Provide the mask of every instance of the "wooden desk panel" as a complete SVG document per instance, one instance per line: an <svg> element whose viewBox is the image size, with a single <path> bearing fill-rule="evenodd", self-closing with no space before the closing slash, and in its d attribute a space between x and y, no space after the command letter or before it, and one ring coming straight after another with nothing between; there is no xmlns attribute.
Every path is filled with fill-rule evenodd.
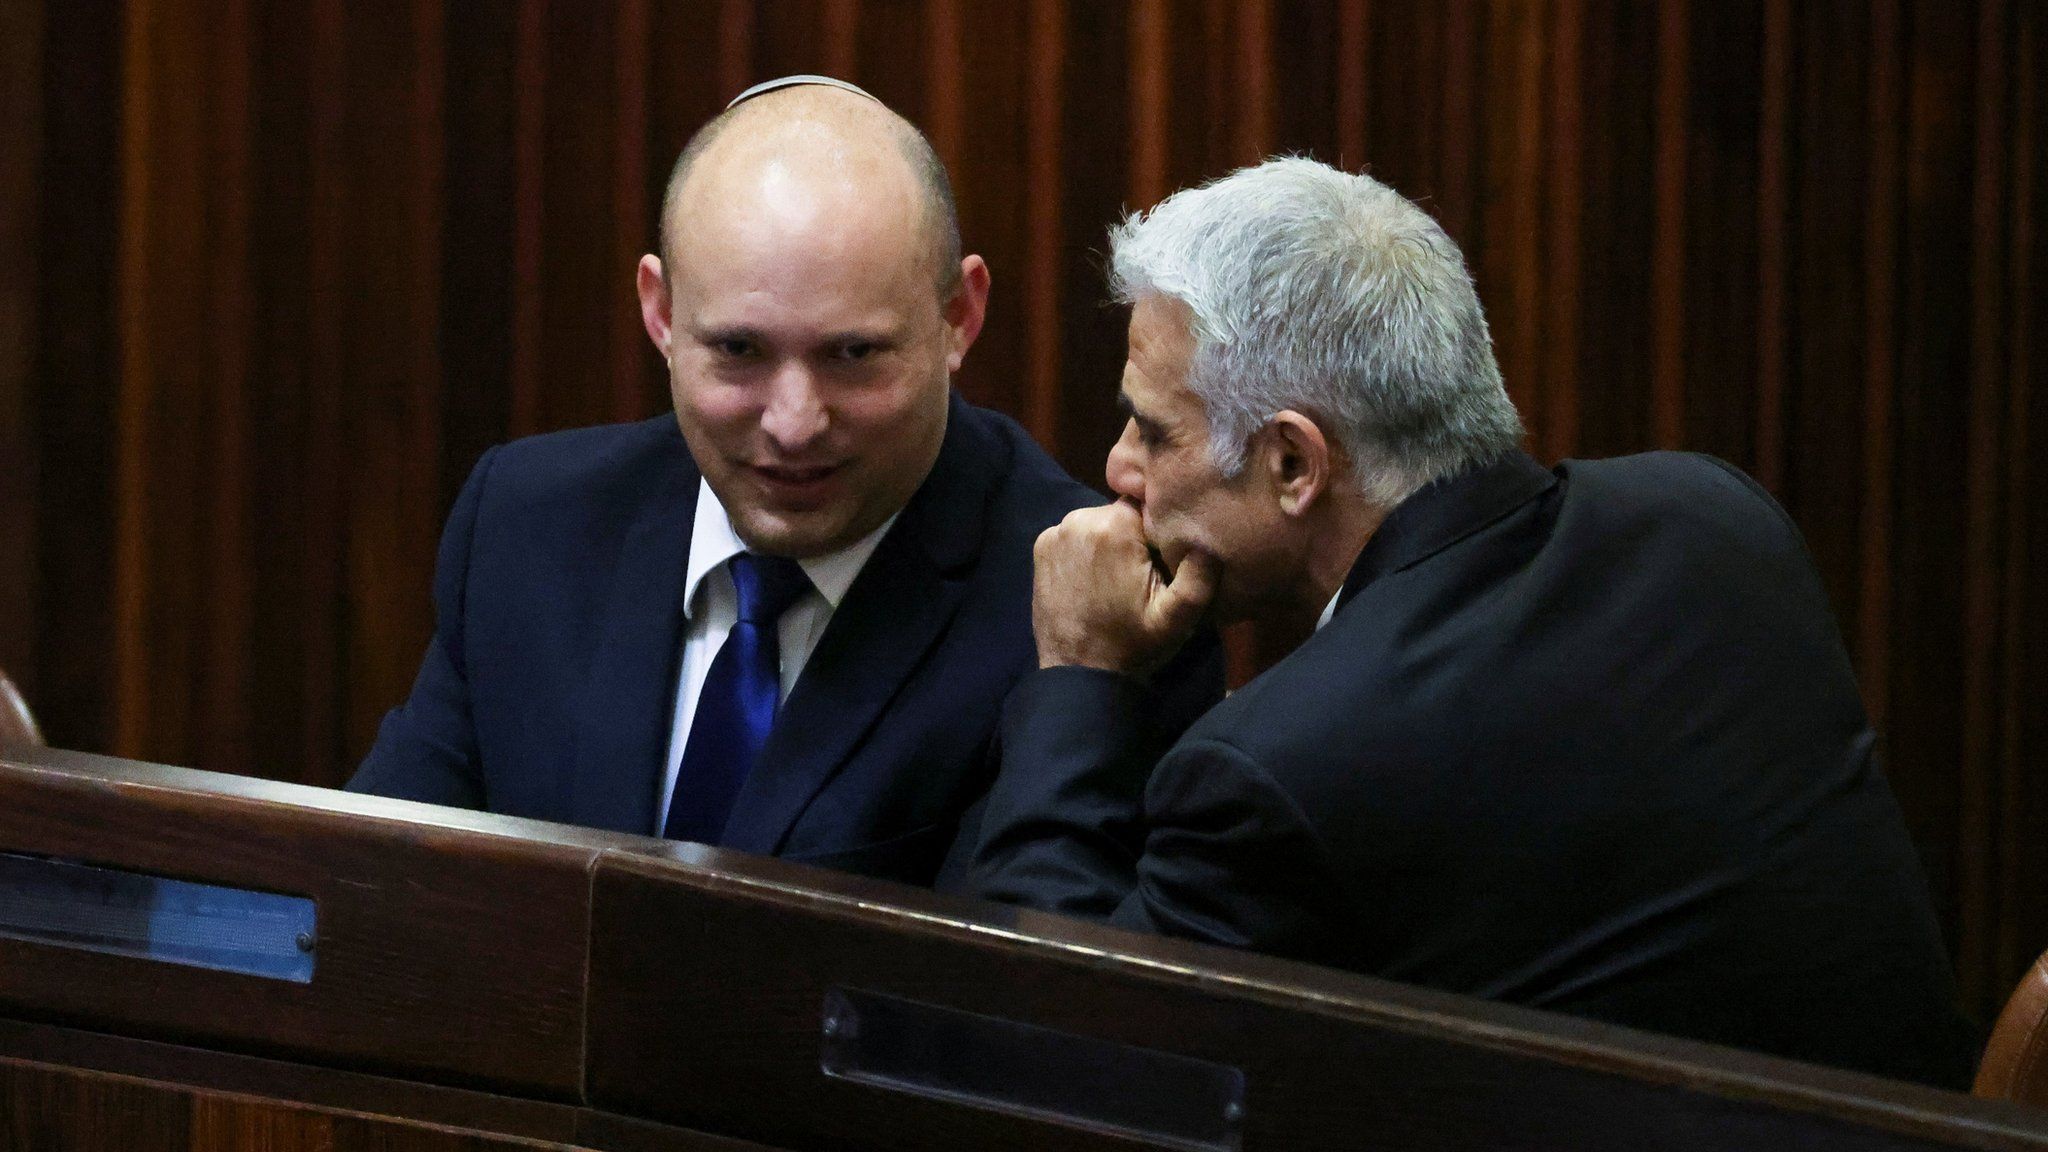
<svg viewBox="0 0 2048 1152"><path fill-rule="evenodd" d="M1941 1148L2048 1148L2048 1115L1930 1089L1348 975L1329 970L932 896L767 862L726 871L615 851L601 860L594 889L589 1093L594 1106L777 1144L869 1150L1032 1149L1100 1152L1161 1145L830 1078L820 1070L822 1006L828 988L842 986L1239 1067L1248 1075L1244 1150L1511 1148L1674 1152L1783 1147L1897 1152Z"/></svg>
<svg viewBox="0 0 2048 1152"><path fill-rule="evenodd" d="M0 1058L0 1152L376 1152L567 1152L571 1146L364 1114L194 1089L160 1082Z"/></svg>
<svg viewBox="0 0 2048 1152"><path fill-rule="evenodd" d="M0 760L0 850L45 855L207 883L313 897L320 925L314 979L300 984L0 939L0 1007L11 1014L204 1045L301 1058L569 1101L580 1097L589 869L603 845L625 840L529 822L494 822L535 833L522 838L462 827L462 815L424 806L65 753L17 751Z"/></svg>

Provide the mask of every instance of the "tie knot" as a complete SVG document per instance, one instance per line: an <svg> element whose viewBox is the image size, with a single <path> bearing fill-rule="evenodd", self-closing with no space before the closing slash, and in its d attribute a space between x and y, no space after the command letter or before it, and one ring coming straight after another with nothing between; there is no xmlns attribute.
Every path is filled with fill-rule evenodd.
<svg viewBox="0 0 2048 1152"><path fill-rule="evenodd" d="M738 600L738 617L740 621L759 625L775 623L797 600L813 587L798 561L786 558L743 552L728 561Z"/></svg>

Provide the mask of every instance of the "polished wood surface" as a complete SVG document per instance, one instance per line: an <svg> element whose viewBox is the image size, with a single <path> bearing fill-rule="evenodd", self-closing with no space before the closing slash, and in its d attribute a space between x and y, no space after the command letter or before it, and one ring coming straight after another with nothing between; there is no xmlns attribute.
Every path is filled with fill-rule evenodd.
<svg viewBox="0 0 2048 1152"><path fill-rule="evenodd" d="M0 939L0 1003L50 1020L254 1052L320 1057L441 1082L493 1086L543 1098L575 1099L582 1076L582 1000L587 952L588 871L602 838L497 836L378 819L378 813L435 810L302 787L215 779L163 767L119 768L115 783L107 761L42 751L1 765L7 803L0 806L0 843L5 849L316 899L319 917L315 981L297 984Z"/></svg>
<svg viewBox="0 0 2048 1152"><path fill-rule="evenodd" d="M1123 211L1272 151L1299 150L1372 171L1432 210L1468 252L1509 384L1543 459L1683 446L1723 455L1761 478L1800 522L1839 613L1971 1002L1986 1020L2048 940L2048 717L2035 698L2048 673L2048 471L2033 462L2048 433L2043 400L2048 8L2022 0L645 0L182 5L159 0L16 0L0 7L0 561L0 652L61 746L337 784L408 687L429 628L435 534L462 478L484 446L510 436L661 411L660 366L639 331L630 283L670 161L689 132L752 79L824 68L866 84L928 129L955 176L966 238L994 267L991 319L961 381L967 395L1015 414L1083 480L1096 481L1114 433L1123 319L1100 302L1103 229Z"/></svg>
<svg viewBox="0 0 2048 1152"><path fill-rule="evenodd" d="M773 867L676 866L659 850L607 853L597 874L593 929L590 1086L594 1105L781 1144L856 1149L1107 1149L1131 1147L1126 1138L909 1097L820 1075L816 1050L825 991L848 987L1241 1067L1248 1077L1245 1148L1477 1148L1602 1149L2048 1147L2048 1115L2025 1110L1969 1111L1958 1095L1313 968L961 901L898 898L883 886ZM687 979L668 960L691 956ZM698 1043L670 1042L686 1030Z"/></svg>
<svg viewBox="0 0 2048 1152"><path fill-rule="evenodd" d="M200 881L316 896L323 934L313 983L302 986L15 940L0 942L0 1057L314 1109L342 1109L518 1137L618 1149L1140 1148L1160 1145L1055 1119L1005 1114L829 1078L822 1069L824 994L842 987L1242 1068L1247 1076L1244 1149L1505 1147L1723 1149L1775 1146L1853 1149L2048 1148L2048 1112L1619 1029L1196 944L1163 940L736 853L46 749L0 754L0 851L40 853ZM40 1089L12 1105L31 1117L68 1106ZM130 1109L94 1096L89 1108Z"/></svg>
<svg viewBox="0 0 2048 1152"><path fill-rule="evenodd" d="M40 745L44 743L40 730L27 703L11 680L0 669L0 745Z"/></svg>
<svg viewBox="0 0 2048 1152"><path fill-rule="evenodd" d="M0 1056L0 1152L88 1152L102 1149L123 1152L425 1152L504 1152L569 1150L571 1146L408 1121L349 1110L315 1108L194 1089L169 1083L43 1065Z"/></svg>
<svg viewBox="0 0 2048 1152"><path fill-rule="evenodd" d="M1973 1089L1974 1094L1988 1098L2013 1100L2048 1108L2048 953L2043 954L2020 982L1995 1023Z"/></svg>

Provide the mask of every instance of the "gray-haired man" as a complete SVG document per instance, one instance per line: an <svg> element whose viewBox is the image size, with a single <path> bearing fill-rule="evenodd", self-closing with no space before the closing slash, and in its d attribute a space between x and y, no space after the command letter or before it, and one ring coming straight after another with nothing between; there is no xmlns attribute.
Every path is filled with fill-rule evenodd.
<svg viewBox="0 0 2048 1152"><path fill-rule="evenodd" d="M1523 453L1478 301L1456 245L1420 209L1371 179L1288 158L1177 195L1112 233L1114 288L1133 307L1122 397L1131 418L1106 467L1119 503L1073 513L1037 541L1033 616L1040 664L1005 705L1004 758L976 862L982 893L1155 931L1305 958L1380 976L1846 1066L1961 1086L1972 1054L1918 864L1872 753L1874 738L1827 604L1796 529L1760 487L1718 460L1672 452L1544 469ZM1180 733L1158 723L1143 680L1200 620L1215 618L1307 637L1288 657Z"/></svg>

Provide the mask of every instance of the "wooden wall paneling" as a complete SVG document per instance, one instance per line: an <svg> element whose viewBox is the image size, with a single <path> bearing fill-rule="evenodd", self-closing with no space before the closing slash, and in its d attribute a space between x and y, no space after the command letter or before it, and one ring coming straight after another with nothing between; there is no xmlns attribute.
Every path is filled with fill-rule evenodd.
<svg viewBox="0 0 2048 1152"><path fill-rule="evenodd" d="M2000 598L2006 548L2004 504L2013 496L2004 489L2003 428L2008 416L2004 333L2010 312L2002 293L2008 250L2005 204L2008 84L2012 23L2005 0L1980 0L1974 32L1969 169L1971 173L1966 299L1967 374L1954 380L1955 392L1968 404L1961 469L1967 510L1963 520L1961 762L1964 766L1959 799L1959 970L1972 972L1983 997L1994 997L2003 983L1997 970L1995 917L2001 865L1995 812L2004 774L1998 747Z"/></svg>
<svg viewBox="0 0 2048 1152"><path fill-rule="evenodd" d="M840 78L850 78L855 72L859 47L858 30L864 8L860 0L826 0L821 15L820 38L824 46L825 60L824 74Z"/></svg>
<svg viewBox="0 0 2048 1152"><path fill-rule="evenodd" d="M38 0L0 7L0 668L19 678L32 699L34 688L32 659L35 633L39 435L34 384L39 311L36 290L40 228L43 112L43 5Z"/></svg>
<svg viewBox="0 0 2048 1152"><path fill-rule="evenodd" d="M1024 194L1025 238L1024 267L1020 269L1025 328L1024 401L1019 415L1036 440L1054 455L1060 454L1062 386L1061 335L1066 313L1060 296L1064 233L1062 120L1065 107L1067 0L1031 0L1026 13L1026 70L1023 84L1026 170Z"/></svg>
<svg viewBox="0 0 2048 1152"><path fill-rule="evenodd" d="M257 5L251 16L248 132L247 279L252 319L244 391L248 414L245 527L253 570L246 586L250 632L243 650L249 666L243 677L251 725L240 763L221 763L222 769L294 776L316 782L328 779L334 757L331 741L322 741L318 757L309 754L309 735L332 714L332 698L317 693L307 671L332 666L324 654L333 610L332 598L314 600L313 560L330 541L325 521L308 518L316 476L332 457L308 450L330 434L315 413L330 410L337 397L313 391L326 368L313 354L313 336L329 304L315 304L311 231L315 219L312 136L315 108L313 13L305 6Z"/></svg>
<svg viewBox="0 0 2048 1152"><path fill-rule="evenodd" d="M1588 0L1583 26L1588 30L1581 55L1583 217L1588 223L1581 255L1579 324L1586 334L1576 369L1579 385L1577 454L1596 458L1638 450L1656 443L1651 410L1653 367L1649 302L1653 298L1654 192L1652 169L1656 68L1644 64L1657 59L1657 10L1649 5L1615 0Z"/></svg>
<svg viewBox="0 0 2048 1152"><path fill-rule="evenodd" d="M1343 56L1347 51L1342 24L1343 7L1323 0L1277 0L1271 6L1263 49L1264 67L1270 78L1268 117L1272 128L1265 155L1281 152L1303 153L1348 171L1359 171L1362 146L1346 157L1343 142L1344 129Z"/></svg>
<svg viewBox="0 0 2048 1152"><path fill-rule="evenodd" d="M1280 149L1302 150L1304 143L1280 138L1276 100L1279 84L1275 72L1275 0L1243 0L1232 9L1236 23L1235 29L1225 35L1224 43L1235 47L1235 77L1233 88L1239 111L1231 149L1229 168L1256 163ZM1306 74L1316 70L1308 60L1301 60L1297 71ZM1222 105L1226 101L1214 100L1211 104ZM1219 69L1217 75L1228 75Z"/></svg>
<svg viewBox="0 0 2048 1152"><path fill-rule="evenodd" d="M116 438L115 592L117 746L138 754L188 763L233 761L246 731L243 646L248 632L244 516L246 415L244 396L250 323L246 260L248 61L246 12L232 8L208 28L139 2L127 11L125 54L126 98L120 299L121 381Z"/></svg>
<svg viewBox="0 0 2048 1152"><path fill-rule="evenodd" d="M204 577L183 611L203 623L192 648L197 697L188 762L243 769L252 764L249 643L253 630L251 587L260 569L251 529L250 494L257 480L252 471L250 383L254 314L250 264L252 31L247 0L231 0L222 7L206 65L217 83L217 105L205 155L206 182L213 186L207 218L213 251L205 301L207 329L217 344L210 359L210 377L195 382L204 401L193 442L203 483L195 501L197 537L190 555Z"/></svg>
<svg viewBox="0 0 2048 1152"><path fill-rule="evenodd" d="M1544 413L1539 398L1545 300L1542 264L1545 248L1542 226L1545 136L1544 14L1539 5L1497 6L1488 11L1477 65L1484 78L1474 126L1480 158L1472 241L1464 247L1490 327L1496 355L1509 395L1533 432Z"/></svg>
<svg viewBox="0 0 2048 1152"><path fill-rule="evenodd" d="M1441 10L1435 5L1377 2L1370 5L1366 35L1370 53L1365 73L1368 115L1365 134L1372 144L1366 160L1372 175L1442 219L1438 165L1442 112L1443 59Z"/></svg>
<svg viewBox="0 0 2048 1152"><path fill-rule="evenodd" d="M1371 0L1337 0L1337 26L1335 41L1337 53L1335 82L1336 150L1331 162L1352 171L1369 170L1372 139L1369 133L1371 110L1370 96Z"/></svg>
<svg viewBox="0 0 2048 1152"><path fill-rule="evenodd" d="M918 125L929 136L933 133L927 107L932 91L927 72L935 63L928 48L930 20L925 6L915 0L867 0L856 7L855 42L840 56L850 56L852 65L846 75Z"/></svg>
<svg viewBox="0 0 2048 1152"><path fill-rule="evenodd" d="M620 118L617 48L622 12L619 4L590 5L556 1L545 5L540 179L539 292L539 431L614 421L617 313L624 306L632 269L617 267L619 151L624 139L615 127ZM635 301L627 317L638 315Z"/></svg>
<svg viewBox="0 0 2048 1152"><path fill-rule="evenodd" d="M1060 79L1059 251L1056 283L1063 303L1059 336L1060 415L1057 456L1071 475L1101 491L1104 487L1103 463L1123 424L1115 399L1125 353L1125 316L1106 304L1106 228L1129 208L1150 203L1164 193L1163 134L1147 129L1163 120L1165 69L1162 5L1155 0L1136 0L1131 6L1069 2L1065 9L1064 69Z"/></svg>
<svg viewBox="0 0 2048 1152"><path fill-rule="evenodd" d="M648 172L656 168L666 173L669 163L651 154L649 136L649 86L652 76L652 19L649 0L622 0L614 33L615 105L612 225L613 243L605 270L610 292L600 298L608 302L610 343L608 362L609 389L608 420L621 421L641 419L669 407L665 366L646 335L639 312L635 275L640 255L653 251L659 196L650 197Z"/></svg>
<svg viewBox="0 0 2048 1152"><path fill-rule="evenodd" d="M50 1149L120 1149L124 1152L505 1152L570 1148L565 1145L354 1113L191 1089L162 1082L0 1059L0 1152L43 1152Z"/></svg>
<svg viewBox="0 0 2048 1152"><path fill-rule="evenodd" d="M1679 434L1668 443L1714 454L1752 471L1755 467L1760 313L1759 155L1765 31L1761 4L1701 4L1684 13L1684 172L1680 309L1675 319L1680 334L1679 385L1675 397Z"/></svg>
<svg viewBox="0 0 2048 1152"><path fill-rule="evenodd" d="M2029 967L2029 958L2048 947L2048 845L2048 789L2037 766L2048 753L2048 711L2039 707L2040 686L2048 676L2048 612L2042 611L2041 542L2048 539L2048 471L2031 464L2031 448L2048 442L2048 406L2036 396L2037 374L2048 361L2048 311L2033 296L2048 280L2048 247L2040 244L2040 222L2048 217L2048 180L2043 179L2043 157L2048 155L2048 120L2043 120L2043 65L2048 62L2048 20L2037 6L2020 5L2012 74L2010 248L2006 289L2011 306L2007 367L2009 378L2006 461L2009 492L2005 521L2006 557L2000 742L2004 773L1999 802L1999 850L2005 866L2001 880L1995 970L2010 983Z"/></svg>
<svg viewBox="0 0 2048 1152"><path fill-rule="evenodd" d="M1484 30L1472 0L1447 0L1436 7L1440 16L1435 37L1439 75L1434 79L1438 89L1431 102L1440 108L1433 147L1435 190L1431 209L1453 239L1463 246L1470 245L1477 234L1476 173L1481 132L1478 116L1480 105L1476 92Z"/></svg>
<svg viewBox="0 0 2048 1152"><path fill-rule="evenodd" d="M191 1117L189 1105L179 1094L125 1078L76 1073L12 1061L0 1061L0 1152L41 1152L46 1149L86 1147L146 1152L183 1152L191 1146Z"/></svg>
<svg viewBox="0 0 2048 1152"><path fill-rule="evenodd" d="M1585 122L1581 94L1584 80L1582 54L1586 15L1583 0L1553 0L1544 34L1546 50L1544 99L1546 103L1541 266L1541 311L1530 321L1542 325L1540 378L1532 382L1538 401L1537 410L1522 413L1534 434L1532 450L1547 463L1575 455L1579 440L1582 341L1601 332L1582 330L1586 316L1580 298L1582 289Z"/></svg>
<svg viewBox="0 0 2048 1152"><path fill-rule="evenodd" d="M1129 147L1131 158L1128 191L1132 208L1147 208L1170 192L1169 177L1168 101L1172 74L1171 36L1174 11L1164 0L1132 0L1129 36Z"/></svg>
<svg viewBox="0 0 2048 1152"><path fill-rule="evenodd" d="M440 366L437 335L441 292L443 21L434 0L413 0L400 14L347 7L341 58L348 79L340 109L339 160L327 189L343 206L335 309L346 331L334 366L341 395L341 457L333 491L344 513L339 529L342 612L339 745L322 762L338 768L368 749L381 714L407 692L432 625L430 605L419 595L421 573L431 573L440 524Z"/></svg>
<svg viewBox="0 0 2048 1152"><path fill-rule="evenodd" d="M751 69L743 84L734 88L732 96L746 85L782 75L826 72L829 52L824 42L826 0L757 0L754 6Z"/></svg>
<svg viewBox="0 0 2048 1152"><path fill-rule="evenodd" d="M1684 440L1686 353L1686 190L1692 130L1688 105L1691 41L1687 0L1659 0L1655 11L1654 122L1652 174L1653 222L1649 303L1651 334L1650 386L1653 445L1674 449Z"/></svg>
<svg viewBox="0 0 2048 1152"><path fill-rule="evenodd" d="M991 303L984 328L959 377L959 387L970 401L1022 417L1028 413L1027 380L1031 365L1030 236L1027 202L1033 171L1027 148L1031 10L1027 4L959 5L947 0L931 7L938 36L955 41L957 67L937 67L945 54L934 52L928 76L928 120L935 146L950 140L951 156L942 151L953 179L964 239L989 262L992 278Z"/></svg>
<svg viewBox="0 0 2048 1152"><path fill-rule="evenodd" d="M1755 217L1757 242L1755 373L1757 382L1751 471L1760 483L1783 499L1785 472L1785 417L1789 336L1788 278L1790 217L1788 158L1794 27L1792 0L1765 0L1762 13L1759 107L1756 138L1757 172Z"/></svg>
<svg viewBox="0 0 2048 1152"><path fill-rule="evenodd" d="M1797 5L1791 45L1793 90L1787 150L1788 209L1787 328L1797 338L1788 350L1784 437L1789 446L1775 492L1800 523L1852 653L1857 653L1861 554L1866 344L1865 249L1869 234L1867 178L1872 160L1867 55L1839 47L1870 42L1870 6L1857 2ZM1866 705L1873 702L1865 681Z"/></svg>
<svg viewBox="0 0 2048 1152"><path fill-rule="evenodd" d="M300 677L305 685L301 762L308 767L333 764L344 756L343 699L344 657L343 542L331 526L344 522L342 491L344 462L343 390L352 385L342 364L345 344L357 334L349 330L343 308L349 292L343 260L352 238L344 182L352 164L344 151L345 101L349 91L343 4L338 0L314 0L307 35L308 142L306 252L306 335L303 382L305 419L298 447L303 462L297 522L301 527Z"/></svg>
<svg viewBox="0 0 2048 1152"><path fill-rule="evenodd" d="M1857 615L1852 644L1867 711L1880 732L1889 731L1891 692L1892 535L1893 523L1894 390L1897 378L1897 354L1894 342L1898 308L1898 274L1904 106L1904 38L1899 0L1871 0L1866 108L1870 156L1863 184L1865 191L1863 378L1859 555Z"/></svg>
<svg viewBox="0 0 2048 1152"><path fill-rule="evenodd" d="M516 12L513 51L513 137L514 195L512 257L511 375L509 436L532 435L549 427L543 406L546 394L543 335L543 253L548 73L546 30L549 0L519 0Z"/></svg>
<svg viewBox="0 0 2048 1152"><path fill-rule="evenodd" d="M1961 897L1978 885L1964 856L1961 797L1978 786L1984 765L1963 757L1964 603L1967 546L1968 352L1970 189L1969 75L1973 30L1968 21L1931 19L1931 9L1909 3L1906 12L1903 191L1899 232L1895 386L1892 392L1896 429L1893 481L1896 515L1888 560L1892 592L1891 647L1897 654L1887 686L1891 780L1911 818L1952 940L1976 923L1962 921ZM1957 970L1966 998L1980 1003L1988 992L1975 959ZM1974 951L1973 943L1958 947L1959 958Z"/></svg>
<svg viewBox="0 0 2048 1152"><path fill-rule="evenodd" d="M35 630L28 668L9 671L28 688L46 736L62 744L108 748L113 743L112 612L113 447L111 438L118 374L114 277L121 198L121 11L115 0L87 0L65 6L66 20L45 20L41 53L43 126L39 218L34 408L41 449L37 466Z"/></svg>
<svg viewBox="0 0 2048 1152"><path fill-rule="evenodd" d="M443 7L443 199L440 282L444 304L438 320L442 403L437 511L448 510L481 453L510 435L514 315L517 189L515 132L520 6L516 0L454 5ZM425 598L430 590L422 584L412 595Z"/></svg>

